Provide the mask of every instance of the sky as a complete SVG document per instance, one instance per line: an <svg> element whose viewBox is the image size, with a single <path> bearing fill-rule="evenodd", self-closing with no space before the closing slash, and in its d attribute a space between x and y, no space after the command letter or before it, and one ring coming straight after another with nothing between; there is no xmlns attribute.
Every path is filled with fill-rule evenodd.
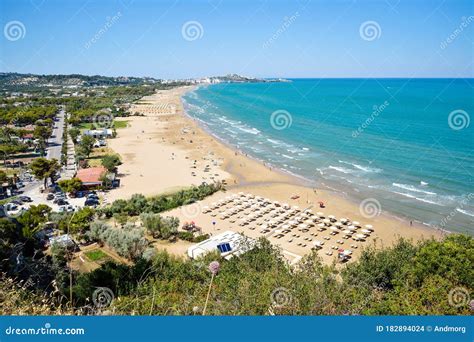
<svg viewBox="0 0 474 342"><path fill-rule="evenodd" d="M474 77L474 0L377 0L355 1L331 0L323 1L291 0L245 1L201 0L178 1L126 0L0 0L0 27L4 33L0 37L0 71L43 74L78 74L116 76L147 76L166 79L200 77L233 73L257 77L363 77Z"/></svg>

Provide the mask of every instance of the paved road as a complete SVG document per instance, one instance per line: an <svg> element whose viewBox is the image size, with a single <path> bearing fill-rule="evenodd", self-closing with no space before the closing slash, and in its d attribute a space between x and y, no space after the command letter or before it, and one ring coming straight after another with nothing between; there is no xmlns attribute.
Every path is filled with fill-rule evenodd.
<svg viewBox="0 0 474 342"><path fill-rule="evenodd" d="M52 135L48 141L48 145L46 157L50 159L56 158L59 162L61 158L61 152L63 140L65 113L63 109L61 109L57 117L59 121L55 121Z"/></svg>

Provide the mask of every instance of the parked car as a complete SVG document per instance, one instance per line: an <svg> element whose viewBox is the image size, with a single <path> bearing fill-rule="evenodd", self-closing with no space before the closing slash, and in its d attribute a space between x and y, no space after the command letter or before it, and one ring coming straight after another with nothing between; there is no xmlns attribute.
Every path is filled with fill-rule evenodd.
<svg viewBox="0 0 474 342"><path fill-rule="evenodd" d="M4 208L8 211L13 211L18 209L18 205L12 202L10 202L6 204L5 203Z"/></svg>
<svg viewBox="0 0 474 342"><path fill-rule="evenodd" d="M87 195L86 199L92 199L99 200L99 199L98 195L94 194L91 194Z"/></svg>
<svg viewBox="0 0 474 342"><path fill-rule="evenodd" d="M22 205L23 203L23 202L20 198L16 198L18 199L15 199L9 202L17 205Z"/></svg>
<svg viewBox="0 0 474 342"><path fill-rule="evenodd" d="M16 182L16 184L17 188L21 188L25 186L23 182L19 181L20 182Z"/></svg>
<svg viewBox="0 0 474 342"><path fill-rule="evenodd" d="M54 195L55 194L49 193L46 198L48 200L53 200L55 198Z"/></svg>
<svg viewBox="0 0 474 342"><path fill-rule="evenodd" d="M68 201L65 200L61 198L59 199L57 199L55 203L59 205L60 206L69 205Z"/></svg>
<svg viewBox="0 0 474 342"><path fill-rule="evenodd" d="M88 206L95 206L99 205L99 201L96 199L90 198L85 201L85 205Z"/></svg>
<svg viewBox="0 0 474 342"><path fill-rule="evenodd" d="M28 196L19 196L19 199L24 202L32 202L32 199Z"/></svg>

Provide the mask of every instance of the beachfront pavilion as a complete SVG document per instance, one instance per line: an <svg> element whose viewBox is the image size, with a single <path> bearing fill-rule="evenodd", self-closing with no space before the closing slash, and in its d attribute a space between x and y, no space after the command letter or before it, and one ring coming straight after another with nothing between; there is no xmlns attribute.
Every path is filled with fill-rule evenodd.
<svg viewBox="0 0 474 342"><path fill-rule="evenodd" d="M241 255L254 247L256 241L233 231L225 231L223 233L213 236L206 240L192 246L188 248L187 253L191 259L196 259L210 252L217 251L225 258L228 259L235 255Z"/></svg>

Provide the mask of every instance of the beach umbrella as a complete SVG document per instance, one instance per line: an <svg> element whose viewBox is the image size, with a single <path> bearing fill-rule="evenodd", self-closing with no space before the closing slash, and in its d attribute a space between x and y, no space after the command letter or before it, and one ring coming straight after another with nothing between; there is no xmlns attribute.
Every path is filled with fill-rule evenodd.
<svg viewBox="0 0 474 342"><path fill-rule="evenodd" d="M333 224L337 227L341 227L342 225L342 223L338 222L337 222Z"/></svg>
<svg viewBox="0 0 474 342"><path fill-rule="evenodd" d="M373 226L369 224L367 224L366 226L365 224L365 228L369 229L373 229Z"/></svg>
<svg viewBox="0 0 474 342"><path fill-rule="evenodd" d="M325 219L324 218L323 223L328 224L332 223L331 222L329 219Z"/></svg>
<svg viewBox="0 0 474 342"><path fill-rule="evenodd" d="M355 226L360 226L360 223L358 221L354 221L351 223Z"/></svg>
<svg viewBox="0 0 474 342"><path fill-rule="evenodd" d="M323 212L317 212L316 215L317 215L321 218L324 218L325 216Z"/></svg>
<svg viewBox="0 0 474 342"><path fill-rule="evenodd" d="M354 230L357 228L355 226L351 225L349 225L348 228L350 230Z"/></svg>
<svg viewBox="0 0 474 342"><path fill-rule="evenodd" d="M308 225L306 224L302 224L304 223L298 225L298 227L302 229L307 229L308 227Z"/></svg>
<svg viewBox="0 0 474 342"><path fill-rule="evenodd" d="M299 210L299 208L300 207L296 206L291 207L295 210Z"/></svg>
<svg viewBox="0 0 474 342"><path fill-rule="evenodd" d="M334 231L338 231L338 228L334 227L330 227L330 229Z"/></svg>
<svg viewBox="0 0 474 342"><path fill-rule="evenodd" d="M340 218L340 222L342 222L344 224L348 222L348 219L346 218Z"/></svg>
<svg viewBox="0 0 474 342"><path fill-rule="evenodd" d="M319 226L317 227L324 228L325 226L325 224L321 223L317 225Z"/></svg>

